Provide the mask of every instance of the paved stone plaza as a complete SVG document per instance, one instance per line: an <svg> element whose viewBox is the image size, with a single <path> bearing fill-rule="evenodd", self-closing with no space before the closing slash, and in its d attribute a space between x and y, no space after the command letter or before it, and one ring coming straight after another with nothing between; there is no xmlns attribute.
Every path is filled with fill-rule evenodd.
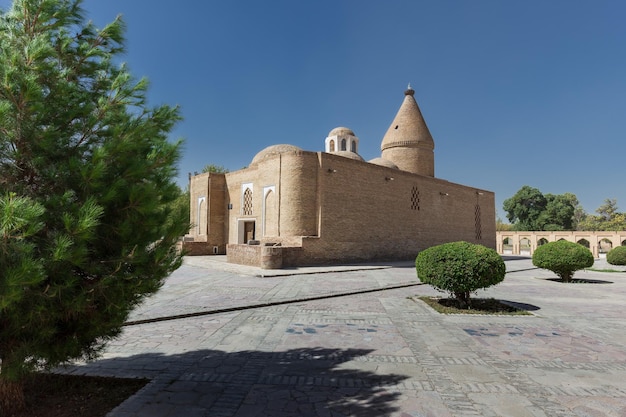
<svg viewBox="0 0 626 417"><path fill-rule="evenodd" d="M240 417L369 416L421 417L468 416L626 416L626 273L578 271L574 277L593 281L589 283L565 284L552 281L554 274L533 268L528 258L508 258L505 282L485 291L478 291L477 297L493 297L516 303L532 311L532 316L502 316L440 315L412 296L439 294L430 286L419 284L412 263L359 266L304 268L274 271L225 264L223 257L188 257L184 265L169 278L162 290L136 311L119 339L111 343L100 361L65 368L64 372L106 376L150 378L151 382L113 411L109 417L232 416ZM606 268L606 263L597 260L596 268Z"/></svg>

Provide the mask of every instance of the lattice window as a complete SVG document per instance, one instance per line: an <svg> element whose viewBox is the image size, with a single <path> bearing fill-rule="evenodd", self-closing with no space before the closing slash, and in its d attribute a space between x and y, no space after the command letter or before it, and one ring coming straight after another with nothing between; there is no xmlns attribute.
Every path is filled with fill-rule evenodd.
<svg viewBox="0 0 626 417"><path fill-rule="evenodd" d="M482 240L482 236L481 217L481 212L480 205L477 204L475 207L475 236L476 240Z"/></svg>
<svg viewBox="0 0 626 417"><path fill-rule="evenodd" d="M414 210L420 210L420 192L416 186L412 187L411 198L411 209Z"/></svg>
<svg viewBox="0 0 626 417"><path fill-rule="evenodd" d="M335 152L335 142L334 140L330 140L329 149L330 152Z"/></svg>
<svg viewBox="0 0 626 417"><path fill-rule="evenodd" d="M341 144L341 151L346 151L347 149L346 139L342 139Z"/></svg>
<svg viewBox="0 0 626 417"><path fill-rule="evenodd" d="M244 192L243 199L243 206L242 214L245 215L253 215L252 192L250 188L246 188Z"/></svg>

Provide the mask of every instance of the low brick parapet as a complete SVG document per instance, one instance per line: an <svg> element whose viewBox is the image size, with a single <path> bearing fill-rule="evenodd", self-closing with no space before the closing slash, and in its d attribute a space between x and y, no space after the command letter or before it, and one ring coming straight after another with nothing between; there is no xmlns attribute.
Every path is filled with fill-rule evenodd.
<svg viewBox="0 0 626 417"><path fill-rule="evenodd" d="M233 244L229 244L227 247L227 262L243 265L260 267L261 251L261 245Z"/></svg>

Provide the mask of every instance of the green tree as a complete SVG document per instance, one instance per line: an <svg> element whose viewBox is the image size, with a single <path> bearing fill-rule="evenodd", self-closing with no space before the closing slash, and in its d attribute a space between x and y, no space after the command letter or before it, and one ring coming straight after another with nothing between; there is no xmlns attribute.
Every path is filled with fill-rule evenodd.
<svg viewBox="0 0 626 417"><path fill-rule="evenodd" d="M540 190L527 186L523 186L514 196L504 201L504 209L507 213L507 218L513 223L515 230L525 231L530 230L542 231L543 230L574 230L576 225L577 217L582 214L576 210L581 208L576 196L571 193L566 193L559 195L549 194L543 195Z"/></svg>
<svg viewBox="0 0 626 417"><path fill-rule="evenodd" d="M0 414L22 403L21 381L31 371L55 366L69 360L95 357L109 340L117 336L130 311L146 297L158 290L166 276L181 265L181 255L175 251L176 240L188 230L188 221L172 208L181 192L173 181L180 152L179 143L168 142L168 134L180 117L178 109L168 106L149 107L146 103L147 81L133 79L126 66L115 63L123 49L124 24L119 18L100 30L85 20L80 0L15 0L9 11L0 13L0 406Z"/></svg>
<svg viewBox="0 0 626 417"><path fill-rule="evenodd" d="M588 215L579 201L575 206L573 218L573 230L580 230L580 226L585 220Z"/></svg>
<svg viewBox="0 0 626 417"><path fill-rule="evenodd" d="M228 169L223 166L219 165L212 164L208 164L202 169L202 173L228 173L229 171Z"/></svg>
<svg viewBox="0 0 626 417"><path fill-rule="evenodd" d="M579 221L577 225L577 230L606 231L619 231L626 230L626 213L619 213L616 199L605 199L605 202L595 210L598 215L586 215L583 220Z"/></svg>
<svg viewBox="0 0 626 417"><path fill-rule="evenodd" d="M503 201L503 207L507 215L508 220L513 224L516 230L542 230L540 218L542 214L546 209L547 201L545 197L538 189L525 185L512 197Z"/></svg>
<svg viewBox="0 0 626 417"><path fill-rule="evenodd" d="M171 203L171 207L172 215L170 219L171 222L179 221L182 216L188 224L190 221L190 193L188 185L184 190L178 189L178 197Z"/></svg>
<svg viewBox="0 0 626 417"><path fill-rule="evenodd" d="M561 195L545 194L546 202L545 210L541 214L537 225L541 228L536 230L550 230L554 231L561 230L573 230L575 209L578 204L576 196L570 193Z"/></svg>
<svg viewBox="0 0 626 417"><path fill-rule="evenodd" d="M612 217L614 218L610 221L605 230L618 231L622 231L626 230L626 213L617 213Z"/></svg>
<svg viewBox="0 0 626 417"><path fill-rule="evenodd" d="M618 208L616 199L605 199L604 203L596 209L596 213L603 219L606 221L610 221L614 218L617 213Z"/></svg>
<svg viewBox="0 0 626 417"><path fill-rule="evenodd" d="M498 216L496 219L496 230L499 231L508 231L513 230L513 225L512 225L509 223L504 223L500 217Z"/></svg>

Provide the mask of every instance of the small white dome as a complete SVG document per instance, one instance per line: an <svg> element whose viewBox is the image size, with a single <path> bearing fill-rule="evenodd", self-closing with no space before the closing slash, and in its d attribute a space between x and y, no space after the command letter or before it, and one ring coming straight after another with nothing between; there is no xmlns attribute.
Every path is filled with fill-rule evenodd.
<svg viewBox="0 0 626 417"><path fill-rule="evenodd" d="M348 136L346 135L352 136L356 136L352 130L346 127L337 127L333 129L332 129L328 135L329 137L336 136Z"/></svg>

